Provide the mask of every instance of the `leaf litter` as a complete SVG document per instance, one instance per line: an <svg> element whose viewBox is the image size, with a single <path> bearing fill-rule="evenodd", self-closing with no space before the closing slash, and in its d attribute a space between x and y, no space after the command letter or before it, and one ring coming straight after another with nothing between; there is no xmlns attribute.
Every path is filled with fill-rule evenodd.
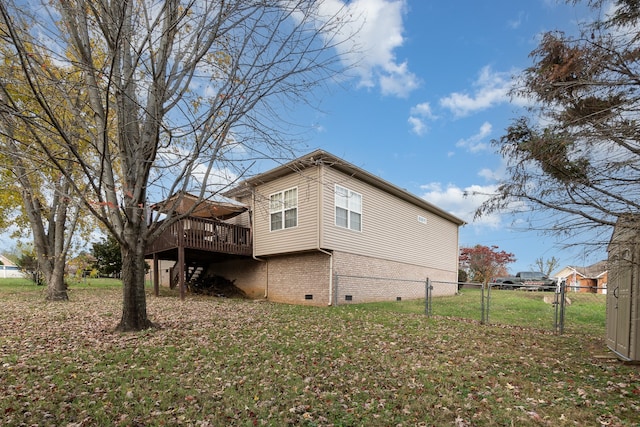
<svg viewBox="0 0 640 427"><path fill-rule="evenodd" d="M171 425L200 426L234 425L375 426L466 426L521 425L544 426L631 426L640 424L640 376L638 367L593 356L604 348L603 337L576 335L557 336L544 331L425 316L378 311L356 306L334 308L304 307L251 301L191 296L184 301L171 297L148 297L148 311L157 328L135 333L113 332L121 311L121 294L116 290L72 290L69 303L45 303L39 294L0 294L0 425L86 426L101 425L132 426Z"/></svg>

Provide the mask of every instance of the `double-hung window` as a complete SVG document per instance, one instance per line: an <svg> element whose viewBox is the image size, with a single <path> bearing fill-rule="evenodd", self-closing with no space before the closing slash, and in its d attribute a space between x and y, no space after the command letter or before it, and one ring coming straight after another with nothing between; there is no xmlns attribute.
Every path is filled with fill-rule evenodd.
<svg viewBox="0 0 640 427"><path fill-rule="evenodd" d="M298 199L297 194L297 188L293 188L270 195L270 230L272 231L296 227L297 225L297 203Z"/></svg>
<svg viewBox="0 0 640 427"><path fill-rule="evenodd" d="M336 185L335 188L335 220L336 226L342 227L357 231L361 231L362 225L362 195L343 187Z"/></svg>

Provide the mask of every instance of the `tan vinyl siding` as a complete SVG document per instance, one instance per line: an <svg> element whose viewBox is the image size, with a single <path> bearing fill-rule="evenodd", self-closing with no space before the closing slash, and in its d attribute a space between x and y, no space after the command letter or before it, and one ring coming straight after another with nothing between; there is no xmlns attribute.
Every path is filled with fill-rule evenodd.
<svg viewBox="0 0 640 427"><path fill-rule="evenodd" d="M254 255L260 256L310 250L315 249L318 241L317 180L317 168L310 168L298 173L293 173L255 188L254 211ZM270 231L270 222L269 199L271 194L286 190L297 187L298 202L297 207L297 226L280 230Z"/></svg>
<svg viewBox="0 0 640 427"><path fill-rule="evenodd" d="M323 248L390 260L449 271L457 271L458 235L458 225L426 210L361 181L325 166L323 174L324 178L323 213L321 244ZM362 195L362 231L359 232L335 226L334 188L336 183ZM419 222L418 216L426 219L426 224Z"/></svg>
<svg viewBox="0 0 640 427"><path fill-rule="evenodd" d="M236 225L247 228L250 228L250 215L248 211L240 214L235 217L229 219L222 222L224 222L230 224Z"/></svg>

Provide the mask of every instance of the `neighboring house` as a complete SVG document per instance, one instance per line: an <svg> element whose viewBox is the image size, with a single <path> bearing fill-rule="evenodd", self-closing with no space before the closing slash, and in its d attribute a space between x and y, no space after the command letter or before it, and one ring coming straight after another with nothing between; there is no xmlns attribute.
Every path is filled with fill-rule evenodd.
<svg viewBox="0 0 640 427"><path fill-rule="evenodd" d="M607 294L607 282L608 278L607 261L601 261L586 267L581 267L567 266L552 276L566 280L566 288L568 292L594 293Z"/></svg>
<svg viewBox="0 0 640 427"><path fill-rule="evenodd" d="M223 195L238 202L235 212L223 218L212 213L208 219L190 218L179 222L170 232L182 246L175 249L167 244L170 239L162 236L148 247L147 253L154 256L154 262L175 255L178 279L188 280L191 274L219 275L231 280L248 295L279 302L320 305L424 297L427 277L433 282L433 294L454 294L457 289L459 227L463 221L426 201L321 149L286 164L246 180ZM197 211L213 212L217 203L212 202Z"/></svg>
<svg viewBox="0 0 640 427"><path fill-rule="evenodd" d="M10 259L5 256L0 254L0 265L11 266L15 266L15 265Z"/></svg>
<svg viewBox="0 0 640 427"><path fill-rule="evenodd" d="M13 262L3 255L0 255L0 278L20 278L24 277L20 268L16 266Z"/></svg>

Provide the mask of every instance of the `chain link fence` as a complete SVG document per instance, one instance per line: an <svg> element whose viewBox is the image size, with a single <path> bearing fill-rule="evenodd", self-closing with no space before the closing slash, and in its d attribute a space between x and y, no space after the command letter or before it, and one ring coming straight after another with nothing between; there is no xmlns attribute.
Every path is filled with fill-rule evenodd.
<svg viewBox="0 0 640 427"><path fill-rule="evenodd" d="M526 288L505 290L489 287L483 290L481 283L459 283L458 294L447 299L458 299L463 308L458 309L445 299L431 303L433 307L432 314L468 318L486 322L551 330L558 334L563 334L566 329L570 332L593 331L604 334L606 317L606 287L588 286L569 286L562 280L554 289L541 290L534 288Z"/></svg>
<svg viewBox="0 0 640 427"><path fill-rule="evenodd" d="M606 304L606 288L575 286L568 286L562 281L555 289L544 291L519 289L505 290L489 288L482 289L482 284L439 281L433 281L426 277L425 280L334 274L334 302L336 306L350 304L387 301L395 301L403 305L403 311L419 311L428 316L438 316L476 320L482 323L502 324L551 330L558 334L568 332L580 332L605 333Z"/></svg>
<svg viewBox="0 0 640 427"><path fill-rule="evenodd" d="M587 325L600 328L604 335L606 328L606 318L607 288L595 286L569 286L563 282L560 291L561 295L558 299L558 320L556 332L563 333L566 329L570 332L580 332L581 329L585 329Z"/></svg>

